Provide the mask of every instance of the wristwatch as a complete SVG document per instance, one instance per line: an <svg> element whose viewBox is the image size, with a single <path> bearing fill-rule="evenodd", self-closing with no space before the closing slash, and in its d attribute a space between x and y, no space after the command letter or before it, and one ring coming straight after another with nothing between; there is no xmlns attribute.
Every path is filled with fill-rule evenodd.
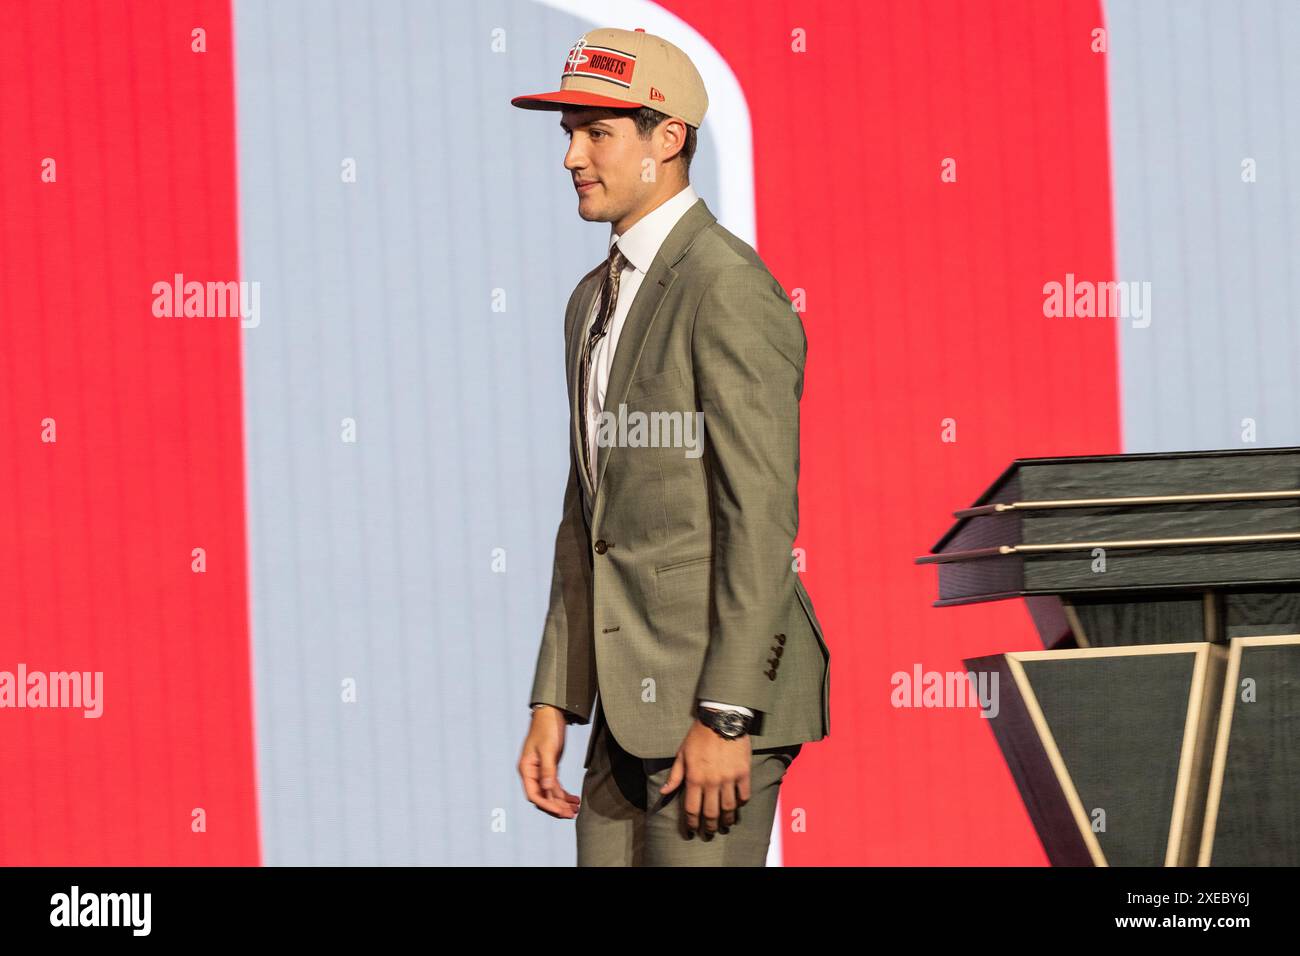
<svg viewBox="0 0 1300 956"><path fill-rule="evenodd" d="M753 722L753 718L742 713L730 711L721 711L702 706L697 706L697 716L700 721L725 739L736 739L748 733Z"/></svg>

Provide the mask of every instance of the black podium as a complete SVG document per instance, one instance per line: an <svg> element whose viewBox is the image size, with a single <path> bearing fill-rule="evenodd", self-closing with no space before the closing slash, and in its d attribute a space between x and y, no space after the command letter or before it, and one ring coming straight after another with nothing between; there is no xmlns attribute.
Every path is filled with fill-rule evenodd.
<svg viewBox="0 0 1300 956"><path fill-rule="evenodd" d="M1053 865L1300 865L1300 447L1248 450L1018 459L969 507L955 512L956 523L918 563L938 566L939 607L1022 596L1046 649L967 659L968 670L998 674L998 715L989 721Z"/></svg>

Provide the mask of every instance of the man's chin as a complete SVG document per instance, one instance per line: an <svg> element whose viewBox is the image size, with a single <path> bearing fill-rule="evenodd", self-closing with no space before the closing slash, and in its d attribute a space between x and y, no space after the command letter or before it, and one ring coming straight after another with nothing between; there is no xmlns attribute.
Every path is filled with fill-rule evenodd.
<svg viewBox="0 0 1300 956"><path fill-rule="evenodd" d="M579 199L578 211L579 215L583 220L591 222L607 222L611 219L606 215L602 209L593 206L589 207Z"/></svg>

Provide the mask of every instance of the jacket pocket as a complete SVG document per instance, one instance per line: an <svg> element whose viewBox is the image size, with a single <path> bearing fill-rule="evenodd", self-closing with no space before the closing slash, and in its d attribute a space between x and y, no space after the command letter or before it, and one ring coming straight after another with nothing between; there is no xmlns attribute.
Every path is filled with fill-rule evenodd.
<svg viewBox="0 0 1300 956"><path fill-rule="evenodd" d="M713 560L712 554L676 562L656 568L654 573L656 592L661 597L670 597L681 594L707 589L710 579L709 571Z"/></svg>
<svg viewBox="0 0 1300 956"><path fill-rule="evenodd" d="M680 367L674 367L657 374L634 380L630 384L627 396L627 402L640 401L675 389L683 384L683 375Z"/></svg>

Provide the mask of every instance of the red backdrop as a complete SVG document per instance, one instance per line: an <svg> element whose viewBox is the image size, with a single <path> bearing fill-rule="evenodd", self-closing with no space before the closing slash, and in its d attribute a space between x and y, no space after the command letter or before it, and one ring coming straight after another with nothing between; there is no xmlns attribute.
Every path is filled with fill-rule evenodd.
<svg viewBox="0 0 1300 956"><path fill-rule="evenodd" d="M919 663L927 670L963 670L962 658L1041 645L1021 601L934 610L935 570L913 565L951 523L950 511L971 502L1014 457L1121 451L1114 324L1050 322L1042 318L1043 284L1068 272L1113 279L1105 60L1091 51L1092 31L1104 23L1097 2L1047 3L1029 0L872 3L668 2L663 3L706 37L733 67L748 101L753 127L758 250L785 288L805 288L809 352L802 405L801 545L809 555L805 577L832 651L830 737L805 749L781 792L783 811L805 810L808 832L784 834L786 865L1039 865L1047 861L991 732L974 710L893 709L889 676ZM772 56L798 28L806 32L807 54ZM941 182L943 159L956 160L957 181ZM955 419L957 441L941 441L942 422Z"/></svg>
<svg viewBox="0 0 1300 956"><path fill-rule="evenodd" d="M152 317L152 284L179 272L204 280L238 275L233 78L227 2L136 4L14 3L0 32L0 305L4 349L2 418L7 452L0 464L0 500L9 506L0 526L0 669L103 671L105 708L98 720L67 711L0 711L0 862L11 865L255 864L259 862L246 591L239 326L228 322L169 322ZM191 53L189 37L195 27L206 29L207 54ZM194 548L206 550L207 573L191 572ZM57 442L42 442L43 420L54 420ZM56 182L41 181L45 158L55 160ZM204 816L207 832L192 831L195 810Z"/></svg>

